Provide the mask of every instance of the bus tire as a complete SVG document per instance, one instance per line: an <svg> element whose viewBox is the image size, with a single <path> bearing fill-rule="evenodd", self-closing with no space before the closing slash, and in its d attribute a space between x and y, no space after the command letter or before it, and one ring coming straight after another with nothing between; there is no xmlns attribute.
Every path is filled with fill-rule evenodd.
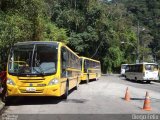
<svg viewBox="0 0 160 120"><path fill-rule="evenodd" d="M150 81L146 81L146 83L150 84L152 82Z"/></svg>
<svg viewBox="0 0 160 120"><path fill-rule="evenodd" d="M68 98L69 90L69 84L67 80L65 92L63 96L62 97L63 99L67 99Z"/></svg>
<svg viewBox="0 0 160 120"><path fill-rule="evenodd" d="M141 83L143 81L140 80L136 80L137 83Z"/></svg>

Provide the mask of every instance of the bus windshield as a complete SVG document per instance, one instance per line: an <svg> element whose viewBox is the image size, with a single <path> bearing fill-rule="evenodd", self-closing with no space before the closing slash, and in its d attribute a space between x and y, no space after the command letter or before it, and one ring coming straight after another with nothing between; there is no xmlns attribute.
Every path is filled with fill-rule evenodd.
<svg viewBox="0 0 160 120"><path fill-rule="evenodd" d="M56 72L57 60L57 54L58 48L57 50L57 45L53 44L32 44L28 45L16 45L12 48L9 59L8 68L9 74L24 75L40 75L53 74Z"/></svg>
<svg viewBox="0 0 160 120"><path fill-rule="evenodd" d="M158 70L158 65L154 64L146 64L145 66L145 70L156 71Z"/></svg>
<svg viewBox="0 0 160 120"><path fill-rule="evenodd" d="M126 69L127 67L127 65L121 65L121 69Z"/></svg>

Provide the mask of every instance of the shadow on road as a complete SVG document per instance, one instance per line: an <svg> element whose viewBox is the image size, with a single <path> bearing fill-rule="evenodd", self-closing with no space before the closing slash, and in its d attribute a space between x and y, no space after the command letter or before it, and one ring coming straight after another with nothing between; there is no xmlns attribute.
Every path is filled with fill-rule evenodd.
<svg viewBox="0 0 160 120"><path fill-rule="evenodd" d="M144 101L145 100L145 96L144 98L130 98L130 100L137 101ZM160 102L160 99L154 98L150 98L151 102L151 103ZM120 98L123 99L124 101L124 98Z"/></svg>
<svg viewBox="0 0 160 120"><path fill-rule="evenodd" d="M39 97L35 96L37 97L32 97L28 96L30 97L26 96L28 97L24 96L26 97L14 97L10 98L8 104L7 102L6 106L12 106L27 105L36 105L51 104L56 104L62 101L63 100L57 97L47 97L49 96L44 97L38 96Z"/></svg>
<svg viewBox="0 0 160 120"><path fill-rule="evenodd" d="M139 80L138 81L134 80L127 79L123 77L122 76L121 80L128 81L133 83L146 84L155 84L153 82L149 83Z"/></svg>
<svg viewBox="0 0 160 120"><path fill-rule="evenodd" d="M130 98L130 100L145 100L145 98ZM124 101L124 98L120 98L123 99Z"/></svg>
<svg viewBox="0 0 160 120"><path fill-rule="evenodd" d="M84 103L88 100L84 99L68 99L63 101L65 103Z"/></svg>
<svg viewBox="0 0 160 120"><path fill-rule="evenodd" d="M25 96L21 97L22 96L18 97L13 97L9 98L9 102L5 104L7 105L4 106L12 106L27 105L36 105L51 104L59 104L57 103L64 101L62 102L68 101L68 99L66 100L61 97L44 96ZM69 96L74 90L75 92L75 88L71 89L69 92Z"/></svg>
<svg viewBox="0 0 160 120"><path fill-rule="evenodd" d="M88 84L93 82L97 82L96 81L95 79L90 79ZM87 84L86 81L81 81L80 85L81 84L84 85L82 84Z"/></svg>

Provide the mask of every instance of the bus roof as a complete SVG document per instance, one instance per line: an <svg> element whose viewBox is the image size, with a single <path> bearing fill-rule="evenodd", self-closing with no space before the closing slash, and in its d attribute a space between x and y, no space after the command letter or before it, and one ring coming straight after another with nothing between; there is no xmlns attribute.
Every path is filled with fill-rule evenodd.
<svg viewBox="0 0 160 120"><path fill-rule="evenodd" d="M123 65L130 65L128 64L120 64Z"/></svg>
<svg viewBox="0 0 160 120"><path fill-rule="evenodd" d="M95 62L99 62L100 64L100 61L89 58L82 56L80 56L80 58L90 60Z"/></svg>
<svg viewBox="0 0 160 120"><path fill-rule="evenodd" d="M61 42L53 41L27 41L25 42L20 42L13 44L16 45L23 45L36 44L59 44Z"/></svg>
<svg viewBox="0 0 160 120"><path fill-rule="evenodd" d="M144 62L142 63L137 63L140 64L156 64L157 66L157 63L152 63Z"/></svg>
<svg viewBox="0 0 160 120"><path fill-rule="evenodd" d="M15 46L18 45L25 45L38 44L58 44L56 45L61 44L62 46L66 46L67 49L79 58L80 57L67 46L63 43L62 42L52 41L27 41L25 42L19 42L14 44Z"/></svg>
<svg viewBox="0 0 160 120"><path fill-rule="evenodd" d="M159 65L157 63L153 63L143 62L141 63L129 64L126 65L137 65L148 64Z"/></svg>

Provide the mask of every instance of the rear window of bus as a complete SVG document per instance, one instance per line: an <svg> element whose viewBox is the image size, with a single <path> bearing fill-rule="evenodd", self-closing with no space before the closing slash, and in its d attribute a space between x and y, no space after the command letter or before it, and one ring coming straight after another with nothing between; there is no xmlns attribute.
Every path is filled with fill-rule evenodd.
<svg viewBox="0 0 160 120"><path fill-rule="evenodd" d="M145 66L145 70L150 70L154 71L158 70L158 65L153 65L155 64L151 65L153 64L146 64Z"/></svg>

